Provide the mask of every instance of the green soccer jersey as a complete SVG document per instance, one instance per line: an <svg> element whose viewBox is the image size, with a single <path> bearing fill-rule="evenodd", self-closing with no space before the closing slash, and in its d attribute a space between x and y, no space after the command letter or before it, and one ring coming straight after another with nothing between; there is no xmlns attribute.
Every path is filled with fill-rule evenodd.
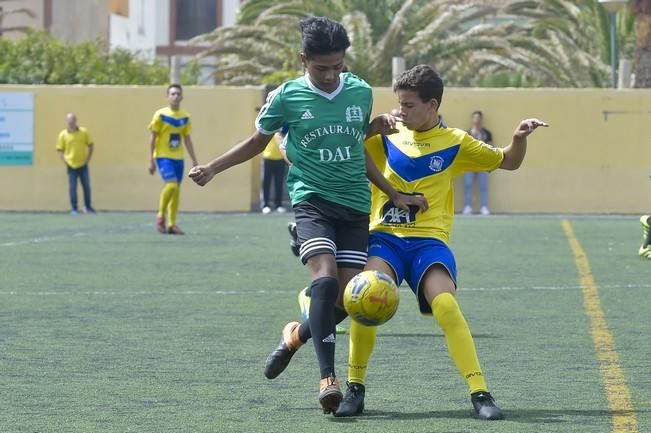
<svg viewBox="0 0 651 433"><path fill-rule="evenodd" d="M327 200L366 213L370 212L370 194L366 171L364 143L372 108L372 90L368 84L351 73L341 73L339 87L331 93L327 93L314 86L307 75L285 83L270 93L256 120L256 127L261 134L271 135L287 123L286 153L291 163L287 176L288 189L293 206L315 195Z"/></svg>

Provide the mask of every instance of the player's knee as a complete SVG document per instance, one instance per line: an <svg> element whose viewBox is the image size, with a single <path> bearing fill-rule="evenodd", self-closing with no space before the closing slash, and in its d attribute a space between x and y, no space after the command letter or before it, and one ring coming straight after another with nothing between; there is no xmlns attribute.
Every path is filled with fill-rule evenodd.
<svg viewBox="0 0 651 433"><path fill-rule="evenodd" d="M434 316L441 326L443 327L456 321L461 316L461 312L456 298L451 293L445 292L435 297L432 303L432 308Z"/></svg>
<svg viewBox="0 0 651 433"><path fill-rule="evenodd" d="M334 305L337 299L339 291L339 286L337 278L331 277L322 277L313 281L311 287L311 294L312 302L317 301L324 301Z"/></svg>

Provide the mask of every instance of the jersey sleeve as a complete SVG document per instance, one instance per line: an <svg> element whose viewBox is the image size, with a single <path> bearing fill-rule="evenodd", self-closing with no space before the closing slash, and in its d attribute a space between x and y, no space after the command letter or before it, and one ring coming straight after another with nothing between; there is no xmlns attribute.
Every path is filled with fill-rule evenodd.
<svg viewBox="0 0 651 433"><path fill-rule="evenodd" d="M184 135L187 136L191 135L192 133L192 123L190 115L188 113L187 118L187 123L185 124L184 131Z"/></svg>
<svg viewBox="0 0 651 433"><path fill-rule="evenodd" d="M503 149L491 146L474 138L469 134L465 133L461 143L459 154L455 161L454 167L457 175L467 172L486 171L492 171L500 166L504 158Z"/></svg>
<svg viewBox="0 0 651 433"><path fill-rule="evenodd" d="M159 111L156 111L148 127L149 130L156 133L160 133L162 121L161 120Z"/></svg>
<svg viewBox="0 0 651 433"><path fill-rule="evenodd" d="M365 148L374 163L380 172L384 172L387 163L382 135L375 135L366 139L364 143L365 144Z"/></svg>
<svg viewBox="0 0 651 433"><path fill-rule="evenodd" d="M282 101L282 90L285 86L281 86L268 94L265 104L261 108L255 121L255 127L262 135L272 135L283 127L286 122L286 116Z"/></svg>
<svg viewBox="0 0 651 433"><path fill-rule="evenodd" d="M60 150L61 151L65 150L65 145L63 137L64 135L62 131L61 133L59 133L56 144L56 150Z"/></svg>

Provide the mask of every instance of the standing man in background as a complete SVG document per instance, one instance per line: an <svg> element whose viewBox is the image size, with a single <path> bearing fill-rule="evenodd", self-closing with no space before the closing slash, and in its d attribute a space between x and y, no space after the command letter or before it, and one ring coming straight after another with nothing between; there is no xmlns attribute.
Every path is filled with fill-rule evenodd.
<svg viewBox="0 0 651 433"><path fill-rule="evenodd" d="M71 207L71 215L78 215L77 180L79 178L83 190L85 210L86 213L96 213L91 204L91 195L89 173L88 165L92 157L94 144L90 135L87 129L77 125L77 116L73 113L68 113L66 117L67 127L59 133L56 145L56 149L67 168L69 188L69 195Z"/></svg>
<svg viewBox="0 0 651 433"><path fill-rule="evenodd" d="M483 171L481 172L469 172L464 175L464 204L463 215L471 215L473 211L472 205L473 187L475 177L478 180L480 193L480 215L490 215L490 211L488 205L488 172ZM483 113L480 111L474 111L472 114L472 127L467 132L476 139L491 146L493 141L491 132L483 126Z"/></svg>
<svg viewBox="0 0 651 433"><path fill-rule="evenodd" d="M180 200L180 184L183 177L184 167L184 157L183 144L187 148L194 168L198 163L195 154L191 137L191 127L190 114L180 109L180 105L183 98L182 86L178 84L171 84L167 89L168 106L156 111L149 126L150 133L149 172L152 176L158 167L164 186L160 196L159 207L156 219L157 230L161 233L176 234L180 235L184 234L176 223Z"/></svg>

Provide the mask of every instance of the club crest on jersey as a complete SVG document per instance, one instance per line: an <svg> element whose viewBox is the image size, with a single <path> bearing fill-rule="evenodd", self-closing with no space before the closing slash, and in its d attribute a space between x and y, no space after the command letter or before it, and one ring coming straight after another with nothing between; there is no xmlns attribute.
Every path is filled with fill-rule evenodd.
<svg viewBox="0 0 651 433"><path fill-rule="evenodd" d="M443 158L441 156L435 155L430 159L429 168L431 171L437 173L442 171L445 162Z"/></svg>
<svg viewBox="0 0 651 433"><path fill-rule="evenodd" d="M346 107L346 121L349 122L363 122L364 119L363 112L360 106L354 105Z"/></svg>

